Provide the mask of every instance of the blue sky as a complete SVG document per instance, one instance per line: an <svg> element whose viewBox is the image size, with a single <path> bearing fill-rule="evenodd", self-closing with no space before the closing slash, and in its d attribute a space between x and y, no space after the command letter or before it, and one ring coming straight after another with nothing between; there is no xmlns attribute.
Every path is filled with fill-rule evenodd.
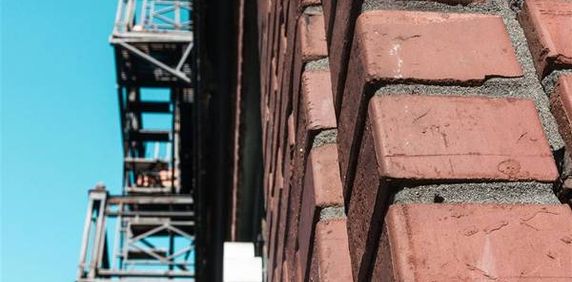
<svg viewBox="0 0 572 282"><path fill-rule="evenodd" d="M99 181L103 181L113 190L118 191L121 174L121 156L118 113L112 50L107 42L112 26L116 0L83 1L71 0L46 1L40 0L16 1L0 0L1 37L0 76L1 151L0 198L0 282L48 282L73 281L78 260L80 239L87 200L87 190Z"/></svg>

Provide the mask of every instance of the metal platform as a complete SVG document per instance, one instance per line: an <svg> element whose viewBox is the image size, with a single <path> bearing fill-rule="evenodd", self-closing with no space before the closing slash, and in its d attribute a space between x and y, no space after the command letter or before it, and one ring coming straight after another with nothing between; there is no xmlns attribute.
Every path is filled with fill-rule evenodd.
<svg viewBox="0 0 572 282"><path fill-rule="evenodd" d="M117 90L123 152L123 190L121 195L110 196L103 186L99 186L89 192L89 204L85 222L76 282L142 281L155 282L168 281L195 281L195 247L198 215L196 211L192 186L187 170L181 169L181 109L186 110L193 101L188 97L191 90L191 59L193 47L192 16L192 0L119 0L114 28L110 40L115 50L115 60L117 72ZM160 100L145 98L143 94L151 87L168 94ZM168 120L152 128L144 122L145 117L159 116ZM181 178L189 179L183 184ZM188 124L187 116L183 123Z"/></svg>
<svg viewBox="0 0 572 282"><path fill-rule="evenodd" d="M79 267L77 275L77 281L85 282L102 281L131 281L135 278L143 279L137 281L150 281L143 278L176 278L185 280L194 278L194 241L195 236L193 203L192 198L178 195L164 196L110 196L103 186L89 191L89 208L84 226ZM113 234L106 233L107 229L114 230Z"/></svg>
<svg viewBox="0 0 572 282"><path fill-rule="evenodd" d="M109 42L114 46L117 70L117 79L120 85L127 86L161 87L167 85L171 86L175 85L186 86L191 82L191 66L189 58L193 49L192 18L192 1L188 0L119 0L113 33Z"/></svg>

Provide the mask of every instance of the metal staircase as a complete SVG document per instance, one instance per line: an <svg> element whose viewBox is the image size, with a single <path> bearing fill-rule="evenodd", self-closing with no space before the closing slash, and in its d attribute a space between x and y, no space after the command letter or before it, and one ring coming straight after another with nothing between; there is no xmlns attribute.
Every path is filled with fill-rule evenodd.
<svg viewBox="0 0 572 282"><path fill-rule="evenodd" d="M121 195L111 195L102 184L89 191L89 204L84 226L77 282L116 281L194 281L197 257L195 251L197 211L195 207L195 193L186 168L182 166L183 151L189 152L192 140L183 140L181 130L191 130L180 125L191 123L181 120L190 118L187 110L193 102L191 55L193 51L192 4L190 0L119 0L114 28L110 41L115 51L120 116L124 157L123 162L123 190ZM169 122L148 126L144 121L146 116L161 116ZM150 88L169 94L150 98L143 94Z"/></svg>

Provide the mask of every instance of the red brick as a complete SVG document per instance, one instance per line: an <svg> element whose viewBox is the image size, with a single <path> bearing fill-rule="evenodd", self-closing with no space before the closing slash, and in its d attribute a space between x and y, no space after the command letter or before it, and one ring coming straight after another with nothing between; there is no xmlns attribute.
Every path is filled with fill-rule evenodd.
<svg viewBox="0 0 572 282"><path fill-rule="evenodd" d="M559 176L547 141L532 101L506 98L431 96L397 96L376 96L371 100L362 143L360 149L355 177L349 205L348 220L354 275L363 279L372 256L370 246L381 231L380 226L391 190L391 184L398 180L405 180L409 183L445 183L453 181L526 181L552 182Z"/></svg>
<svg viewBox="0 0 572 282"><path fill-rule="evenodd" d="M345 89L345 94L336 98L337 103L342 106L339 116L339 133L338 138L341 173L344 185L351 185L352 175L346 175L355 163L356 146L360 141L366 104L378 85L394 83L408 83L469 85L483 82L488 77L514 77L521 76L522 72L516 58L502 20L500 16L472 14L450 14L427 12L395 11L370 11L362 14L358 20Z"/></svg>
<svg viewBox="0 0 572 282"><path fill-rule="evenodd" d="M282 92L282 86L285 75L284 70L285 64L287 60L286 57L287 41L285 33L286 26L284 22L285 17L283 4L281 2L280 7L280 22L277 43L277 67L277 87L275 97L275 102L273 110L275 123L274 124L275 129L272 136L275 146L273 150L272 163L276 164L278 154L283 154L283 151L276 150L278 148L285 148L284 144L286 121L286 108L284 104L287 102Z"/></svg>
<svg viewBox="0 0 572 282"><path fill-rule="evenodd" d="M284 183L284 179L282 175L282 164L278 163L274 176L272 179L273 182L271 190L273 194L273 202L271 206L270 206L272 213L270 228L269 257L269 265L279 273L281 268L281 259L276 255L282 251L281 249L279 237L281 236L280 232L284 232L284 230L280 228L280 207L283 201L282 192L283 189L282 184Z"/></svg>
<svg viewBox="0 0 572 282"><path fill-rule="evenodd" d="M323 0L322 2L325 20L326 33L328 45L330 66L332 78L332 82L333 90L336 96L343 94L347 68L349 57L349 50L352 44L356 19L360 13L362 6L363 0L349 0L345 1ZM439 2L452 5L478 3L484 2L487 0L435 0L434 2ZM339 112L339 108L335 109Z"/></svg>
<svg viewBox="0 0 572 282"><path fill-rule="evenodd" d="M562 75L559 79L553 94L551 96L551 110L557 121L559 126L559 131L563 138L568 149L572 149L572 79L572 75Z"/></svg>
<svg viewBox="0 0 572 282"><path fill-rule="evenodd" d="M309 261L311 244L313 240L314 230L314 226L320 217L320 209L334 206L343 207L342 191L337 154L337 146L334 144L328 144L323 146L312 149L309 155L304 180L304 184L299 226L298 243L300 252L301 266L301 273L306 275Z"/></svg>
<svg viewBox="0 0 572 282"><path fill-rule="evenodd" d="M390 263L377 262L373 280L380 281L393 277L395 281L475 281L479 280L512 281L572 281L572 210L567 205L497 205L463 204L456 205L434 204L422 204L418 205L395 205L390 207L385 220L386 236L381 241L388 241L389 252L382 253L377 257Z"/></svg>
<svg viewBox="0 0 572 282"><path fill-rule="evenodd" d="M278 240L278 236L279 222L278 223L279 215L279 210L278 208L282 199L281 198L281 188L279 185L281 179L281 175L278 175L274 178L276 182L272 185L274 186L272 190L274 194L271 208L272 212L271 222L270 227L269 255L269 265L273 270L276 266L277 261L276 256L276 252ZM281 173L278 170L277 173Z"/></svg>
<svg viewBox="0 0 572 282"><path fill-rule="evenodd" d="M278 233L277 254L276 253L277 260L285 262L279 268L278 272L281 277L285 277L284 271L288 269L283 267L286 263L284 254L285 252L285 246L287 238L287 221L289 200L291 188L292 162L292 157L294 148L294 140L290 140L290 136L294 133L294 129L289 127L294 126L291 124L292 116L290 113L288 120L289 126L287 139L289 143L286 151L283 170L284 172L284 182L282 192L282 198L279 209L280 209Z"/></svg>
<svg viewBox="0 0 572 282"><path fill-rule="evenodd" d="M313 263L314 268L311 270L312 276L312 281L322 281L326 282L343 281L352 281L351 265L350 261L346 223L346 219L334 219L334 220L319 221L316 227L315 246L315 251L312 259L317 263Z"/></svg>
<svg viewBox="0 0 572 282"><path fill-rule="evenodd" d="M282 214L285 212L285 199L286 195L285 188L283 185L285 183L283 175L283 168L282 157L281 153L278 157L276 169L275 188L279 191L275 192L279 195L279 201L275 206L277 215L276 216L276 221L275 226L276 230L275 239L274 266L277 270L278 275L277 278L281 277L281 271L282 267L284 239L285 227L284 221L286 217Z"/></svg>
<svg viewBox="0 0 572 282"><path fill-rule="evenodd" d="M282 264L282 272L280 281L285 282L290 282L288 274L288 270L286 261L285 260Z"/></svg>
<svg viewBox="0 0 572 282"><path fill-rule="evenodd" d="M294 146L295 144L295 130L294 123L293 114L290 114L288 118L288 142L289 146Z"/></svg>
<svg viewBox="0 0 572 282"><path fill-rule="evenodd" d="M261 69L260 67L261 75L261 93L263 97L269 93L270 83L270 79L272 72L270 67L273 56L274 36L276 21L277 20L276 13L276 1L270 1L267 6L266 21L265 30L264 32L261 53Z"/></svg>
<svg viewBox="0 0 572 282"><path fill-rule="evenodd" d="M297 30L299 37L301 56L303 61L315 60L324 57L324 54L327 54L327 49L325 35L324 22L323 15L311 13L312 14L306 14L298 21L298 30Z"/></svg>
<svg viewBox="0 0 572 282"><path fill-rule="evenodd" d="M284 69L283 67L284 75L282 89L282 94L285 101L283 111L285 111L292 108L292 96L293 80L299 81L299 77L294 79L294 62L296 57L297 57L295 48L300 48L299 45L298 24L299 19L303 11L309 4L307 1L295 0L290 0L288 4L289 5L287 13L286 24L287 28L286 33L287 39L285 60ZM301 72L297 72L299 76ZM302 17L307 19L307 16Z"/></svg>
<svg viewBox="0 0 572 282"><path fill-rule="evenodd" d="M285 74L282 87L282 96L284 100L281 111L285 112L291 109L297 111L299 101L300 79L304 65L309 60L324 57L327 55L322 15L316 14L301 14L301 12L307 4L295 0L291 1L288 13L295 18L288 18L288 40L287 49L294 50L291 62L288 58L289 54L287 51L285 63L285 71L292 75ZM295 185L291 179L287 179L292 183L288 186L289 192L287 221L286 226L287 230L285 239L286 245L286 253L290 252L289 256L291 259L287 261L289 264L290 277L298 277L292 274L296 269L293 261L296 241L298 214L292 214L290 210L295 210L299 209L300 193L301 185ZM296 130L297 124L297 112L294 111L292 119L292 129ZM296 138L295 134L291 134L292 138ZM291 204L292 200L297 204ZM330 100L331 98L331 88L330 90Z"/></svg>
<svg viewBox="0 0 572 282"><path fill-rule="evenodd" d="M301 100L302 104L299 123L297 127L296 140L296 145L294 153L293 168L294 168L291 183L289 211L288 219L287 252L290 252L290 257L293 257L297 240L299 211L301 204L302 185L304 177L304 172L306 165L307 155L311 147L313 141L314 135L323 130L334 128L336 127L336 121L333 106L329 72L325 71L308 71L303 74ZM294 269L293 265L289 265L289 269Z"/></svg>
<svg viewBox="0 0 572 282"><path fill-rule="evenodd" d="M295 253L295 262L293 271L291 271L291 274L290 274L294 281L304 281L301 273L300 262L299 250L298 249Z"/></svg>
<svg viewBox="0 0 572 282"><path fill-rule="evenodd" d="M322 7L324 18L324 24L326 37L328 45L328 50L331 43L331 31L332 27L335 16L336 2L335 0L322 0ZM352 2L350 1L344 1L347 2Z"/></svg>
<svg viewBox="0 0 572 282"><path fill-rule="evenodd" d="M557 68L572 68L572 2L564 0L526 0L524 4L523 9L519 15L520 22L522 23L539 75L543 76Z"/></svg>
<svg viewBox="0 0 572 282"><path fill-rule="evenodd" d="M352 44L355 23L360 11L363 0L350 0L346 1L332 0L323 0L324 4L324 17L329 20L329 26L327 26L329 64L331 73L332 87L334 93L334 97L338 97L343 94L350 53L350 48ZM339 114L339 105L335 104L337 114Z"/></svg>
<svg viewBox="0 0 572 282"><path fill-rule="evenodd" d="M430 179L529 180L548 182L555 180L558 175L551 152L533 102L528 100L478 97L410 96L382 96L372 98L369 109L376 145L376 155L379 159L380 175L393 178L410 179Z"/></svg>
<svg viewBox="0 0 572 282"><path fill-rule="evenodd" d="M269 134L272 141L269 145L270 160L266 165L273 171L278 160L278 156L284 153L282 149L275 148L287 148L284 138L286 125L284 121L286 114L286 110L290 107L289 94L285 95L289 91L284 91L284 87L290 84L290 70L293 58L292 53L294 48L291 47L294 39L294 32L290 32L295 26L296 20L284 15L290 15L291 12L299 10L306 4L302 3L298 0L294 1L282 1L276 4L278 9L275 16L276 23L279 27L280 38L278 37L273 46L280 48L275 51L278 56L278 66L274 72L277 77L278 84L276 88L279 89L272 98L274 99L271 111L273 113L272 130ZM283 212L284 205L287 209L287 201L288 191L283 190L281 194L284 202L280 203L279 233L285 228L283 218L287 215ZM281 259L281 243L285 240L278 234L277 253L277 261ZM288 186L282 186L287 190L289 189L289 176L291 173L291 164L284 169L288 174L286 179L284 179L284 184L288 184ZM297 18L300 13L298 11L294 18ZM297 6L293 9L289 9L293 6ZM282 267L278 266L279 271Z"/></svg>
<svg viewBox="0 0 572 282"><path fill-rule="evenodd" d="M276 145L273 137L276 130L276 124L274 112L275 104L275 99L277 91L277 77L274 75L276 67L276 61L273 57L271 65L271 73L270 86L268 98L269 106L269 110L271 114L268 115L268 125L266 129L266 137L265 145L263 149L264 162L265 174L269 176L268 183L269 187L268 188L270 194L272 194L275 172L274 153Z"/></svg>
<svg viewBox="0 0 572 282"><path fill-rule="evenodd" d="M307 62L327 57L327 51L325 39L324 20L323 15L319 14L308 14L304 13L300 18L298 22L297 29L296 42L293 66L292 91L292 100L291 100L294 117L294 123L296 127L298 126L299 104L299 97L301 84L301 80L304 67Z"/></svg>
<svg viewBox="0 0 572 282"><path fill-rule="evenodd" d="M291 171L292 169L290 157L293 145L287 144L286 138L291 135L289 125L285 120L291 107L290 96L291 83L293 58L293 44L295 36L295 24L300 12L295 12L301 4L299 0L294 0L290 1L283 1L281 34L285 35L281 38L281 52L279 72L280 82L278 96L279 102L273 112L279 117L276 123L277 129L275 136L278 146L285 150L274 151L275 155L279 155L285 159L284 168L284 183L282 193L282 200L279 207L280 211L277 250L276 256L277 261L284 261L284 247L286 239L287 219L287 213L289 201ZM278 269L277 274L284 277L282 264L277 266Z"/></svg>

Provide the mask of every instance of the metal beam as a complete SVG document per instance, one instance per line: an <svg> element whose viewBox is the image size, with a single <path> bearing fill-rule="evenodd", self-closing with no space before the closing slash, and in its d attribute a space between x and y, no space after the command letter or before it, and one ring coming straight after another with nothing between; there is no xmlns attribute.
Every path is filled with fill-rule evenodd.
<svg viewBox="0 0 572 282"><path fill-rule="evenodd" d="M147 54L131 45L125 42L120 41L118 44L129 51L138 56L154 64L160 68L168 72L174 76L182 80L187 83L191 82L190 78L186 76L186 74L182 72L172 68L169 66Z"/></svg>
<svg viewBox="0 0 572 282"><path fill-rule="evenodd" d="M107 201L109 205L128 204L193 204L194 202L193 198L186 196L182 195L162 196L134 196L128 195L130 196L110 196Z"/></svg>

